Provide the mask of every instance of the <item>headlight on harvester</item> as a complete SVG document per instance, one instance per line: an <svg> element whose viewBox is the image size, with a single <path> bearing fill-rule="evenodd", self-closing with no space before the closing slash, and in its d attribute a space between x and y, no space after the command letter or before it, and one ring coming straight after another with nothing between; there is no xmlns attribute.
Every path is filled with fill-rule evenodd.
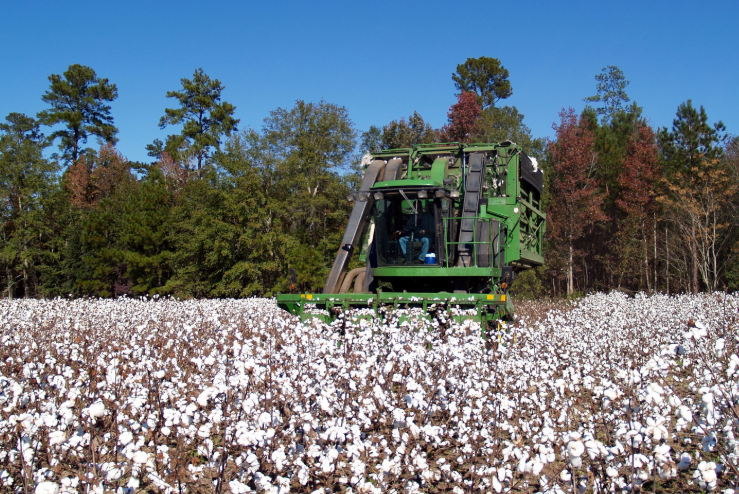
<svg viewBox="0 0 739 494"><path fill-rule="evenodd" d="M443 198L447 197L448 194L446 190L444 189L437 189L435 192L435 198Z"/></svg>
<svg viewBox="0 0 739 494"><path fill-rule="evenodd" d="M355 193L351 192L353 193L348 194L347 198L346 198L348 202L355 202L356 198Z"/></svg>
<svg viewBox="0 0 739 494"><path fill-rule="evenodd" d="M375 192L374 195L374 199L377 201L383 200L384 198L384 194L381 192Z"/></svg>
<svg viewBox="0 0 739 494"><path fill-rule="evenodd" d="M428 196L427 191L425 190L420 190L417 195L419 199L426 199Z"/></svg>
<svg viewBox="0 0 739 494"><path fill-rule="evenodd" d="M453 198L458 198L460 197L460 193L459 190L455 189L450 192L450 197Z"/></svg>

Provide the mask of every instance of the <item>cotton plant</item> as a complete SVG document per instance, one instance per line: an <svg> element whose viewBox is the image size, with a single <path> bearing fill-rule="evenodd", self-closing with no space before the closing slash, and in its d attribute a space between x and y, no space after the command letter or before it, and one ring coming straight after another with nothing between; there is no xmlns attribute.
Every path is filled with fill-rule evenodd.
<svg viewBox="0 0 739 494"><path fill-rule="evenodd" d="M303 323L278 309L271 299L180 301L175 299L57 300L0 301L0 434L7 438L0 452L0 481L5 491L36 492L229 490L233 492L323 492L326 486L340 486L348 492L424 492L441 485L453 492L585 492L589 490L623 492L655 484L666 490L722 490L734 488L739 445L733 408L739 396L736 326L738 298L724 295L638 296L593 294L578 302L519 304L520 317L484 342L476 322L455 323L440 306L431 308L440 317L430 320L419 309L383 311L380 318L368 319L371 309L351 310L330 326L311 319ZM465 315L452 306L451 315Z"/></svg>

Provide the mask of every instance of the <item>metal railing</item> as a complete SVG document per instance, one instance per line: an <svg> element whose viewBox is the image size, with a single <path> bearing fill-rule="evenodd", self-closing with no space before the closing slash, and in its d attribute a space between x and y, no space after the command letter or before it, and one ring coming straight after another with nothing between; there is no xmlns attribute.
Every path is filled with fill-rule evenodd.
<svg viewBox="0 0 739 494"><path fill-rule="evenodd" d="M496 221L498 227L496 232L493 228L489 228L489 238L470 241L458 241L450 240L450 238L458 238L460 233L462 220L473 220L473 230L472 239L478 239L478 230L481 222L488 222L493 221L493 218L479 216L469 217L454 217L443 217L444 225L444 244L445 254L444 261L445 267L455 267L456 263L456 258L460 250L457 245L472 246L471 259L470 267L478 267L478 245L487 245L490 249L490 266L483 267L493 267L495 263L495 258L500 255L500 252L503 247L502 236L502 221ZM497 245L492 241L497 238L498 240Z"/></svg>

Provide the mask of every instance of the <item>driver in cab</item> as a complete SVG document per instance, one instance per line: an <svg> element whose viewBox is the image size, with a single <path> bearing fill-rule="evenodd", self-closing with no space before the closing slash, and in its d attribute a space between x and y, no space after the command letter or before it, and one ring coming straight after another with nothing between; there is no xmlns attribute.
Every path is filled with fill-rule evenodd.
<svg viewBox="0 0 739 494"><path fill-rule="evenodd" d="M412 237L414 241L419 241L423 244L421 250L418 260L425 263L425 257L429 250L431 243L431 238L434 232L434 217L429 211L423 211L418 214L411 214L409 217L403 230L399 230L394 233L394 237L399 240L400 248L404 257L409 260L410 253L408 250L408 244Z"/></svg>

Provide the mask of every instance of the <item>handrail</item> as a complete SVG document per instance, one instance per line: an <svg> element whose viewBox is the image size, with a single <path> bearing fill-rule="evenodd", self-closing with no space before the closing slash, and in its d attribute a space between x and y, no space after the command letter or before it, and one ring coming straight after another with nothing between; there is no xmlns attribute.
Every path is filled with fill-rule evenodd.
<svg viewBox="0 0 739 494"><path fill-rule="evenodd" d="M445 249L445 262L447 269L450 263L449 248L450 245L473 245L473 251L474 267L477 267L477 245L481 245L490 244L492 250L493 246L492 243L494 231L491 228L490 232L490 236L488 240L458 241L449 241L447 238L449 230L447 222L453 220L460 220L464 219L469 220L473 220L473 239L477 237L477 220L484 221L491 221L491 218L482 216L466 217L460 217L452 216L448 217L442 217L442 219L445 223L445 233L444 237ZM498 221L498 236L500 236L501 229L501 223ZM491 268L493 263L491 258Z"/></svg>

